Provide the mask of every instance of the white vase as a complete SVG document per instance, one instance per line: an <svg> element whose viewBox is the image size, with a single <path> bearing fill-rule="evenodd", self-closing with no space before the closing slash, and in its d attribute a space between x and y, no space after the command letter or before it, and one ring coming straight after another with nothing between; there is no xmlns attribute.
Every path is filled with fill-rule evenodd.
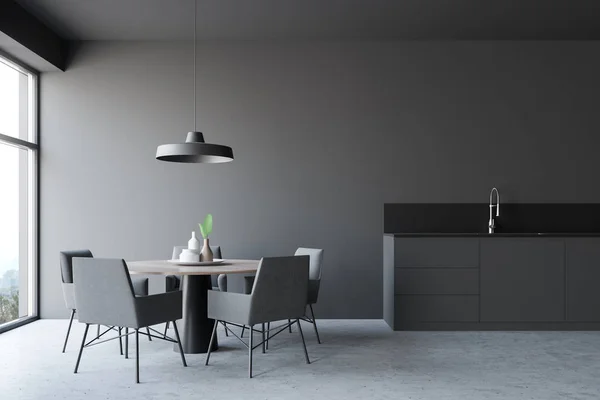
<svg viewBox="0 0 600 400"><path fill-rule="evenodd" d="M188 242L188 249L192 250L198 253L199 255L200 251L200 243L198 239L196 238L196 234L193 230L191 239Z"/></svg>

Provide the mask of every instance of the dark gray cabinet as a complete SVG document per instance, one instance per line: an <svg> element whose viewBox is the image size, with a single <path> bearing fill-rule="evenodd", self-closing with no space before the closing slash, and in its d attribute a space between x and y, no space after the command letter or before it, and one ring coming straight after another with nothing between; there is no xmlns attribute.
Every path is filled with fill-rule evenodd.
<svg viewBox="0 0 600 400"><path fill-rule="evenodd" d="M480 245L480 321L485 322L552 322L565 320L565 243L563 239L525 238L497 238L493 239L482 239Z"/></svg>
<svg viewBox="0 0 600 400"><path fill-rule="evenodd" d="M471 323L479 321L479 240L475 238L402 238L384 237L384 319L394 329L399 330L417 328L422 324L437 323Z"/></svg>
<svg viewBox="0 0 600 400"><path fill-rule="evenodd" d="M575 238L577 239L566 239L566 293L567 321L578 322L595 322L600 321L600 238Z"/></svg>
<svg viewBox="0 0 600 400"><path fill-rule="evenodd" d="M384 236L384 320L396 330L600 330L600 237L519 236L505 237L486 235L480 237L442 236L391 236Z"/></svg>

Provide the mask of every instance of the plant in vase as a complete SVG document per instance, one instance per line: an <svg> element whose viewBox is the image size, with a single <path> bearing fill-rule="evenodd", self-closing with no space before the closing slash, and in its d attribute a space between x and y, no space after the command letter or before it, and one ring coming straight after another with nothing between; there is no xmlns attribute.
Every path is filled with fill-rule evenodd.
<svg viewBox="0 0 600 400"><path fill-rule="evenodd" d="M204 240L203 247L200 256L200 261L213 261L213 253L210 247L209 242L209 236L212 232L213 223L213 219L211 214L207 214L205 218L203 223L199 223L200 231L202 236Z"/></svg>

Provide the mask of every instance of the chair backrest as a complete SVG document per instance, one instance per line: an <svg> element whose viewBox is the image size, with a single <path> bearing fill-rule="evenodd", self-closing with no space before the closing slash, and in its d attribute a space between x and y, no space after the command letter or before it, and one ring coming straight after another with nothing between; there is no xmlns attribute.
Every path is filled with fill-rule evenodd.
<svg viewBox="0 0 600 400"><path fill-rule="evenodd" d="M213 253L213 258L218 259L223 259L222 255L221 248L220 246L210 246L211 249ZM218 276L220 275L211 275L211 281L212 287L219 287L218 280Z"/></svg>
<svg viewBox="0 0 600 400"><path fill-rule="evenodd" d="M90 258L93 257L91 251L86 249L87 250L80 250L64 251L60 252L60 265L61 271L62 287L65 304L67 309L76 310L76 305L73 281L73 257L86 257Z"/></svg>
<svg viewBox="0 0 600 400"><path fill-rule="evenodd" d="M178 260L181 253L183 249L187 249L187 246L174 246L171 260ZM222 259L221 250L220 246L210 246L211 249L213 253L213 257L215 258Z"/></svg>
<svg viewBox="0 0 600 400"><path fill-rule="evenodd" d="M174 246L173 249L171 260L179 260L180 255L183 249L187 249L187 246Z"/></svg>
<svg viewBox="0 0 600 400"><path fill-rule="evenodd" d="M82 250L60 251L60 260L61 274L62 282L70 284L73 283L73 266L72 259L75 257L85 257L92 258L93 256L90 250L84 249L86 250Z"/></svg>
<svg viewBox="0 0 600 400"><path fill-rule="evenodd" d="M124 327L136 325L135 297L129 273L125 261L121 259L79 258L73 258L73 274L78 318L80 322Z"/></svg>
<svg viewBox="0 0 600 400"><path fill-rule="evenodd" d="M324 250L320 249L306 248L299 247L295 252L295 256L306 255L310 256L309 273L309 280L320 280L322 272L322 266Z"/></svg>
<svg viewBox="0 0 600 400"><path fill-rule="evenodd" d="M223 258L222 256L221 247L219 246L210 246L211 249L213 253L213 258L217 259L221 259Z"/></svg>
<svg viewBox="0 0 600 400"><path fill-rule="evenodd" d="M304 316L307 300L307 295L309 264L309 256L289 256L285 257L274 257L261 259L256 275L251 295L249 323L253 324L286 319L294 319Z"/></svg>

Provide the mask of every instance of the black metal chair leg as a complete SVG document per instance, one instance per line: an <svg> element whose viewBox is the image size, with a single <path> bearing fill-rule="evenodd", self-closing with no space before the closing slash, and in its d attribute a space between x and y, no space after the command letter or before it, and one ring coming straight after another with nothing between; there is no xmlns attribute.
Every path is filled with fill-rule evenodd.
<svg viewBox="0 0 600 400"><path fill-rule="evenodd" d="M167 332L169 327L169 322L168 320L165 326L164 334L165 338L167 336Z"/></svg>
<svg viewBox="0 0 600 400"><path fill-rule="evenodd" d="M240 337L243 338L245 329L246 328L245 325L243 325Z"/></svg>
<svg viewBox="0 0 600 400"><path fill-rule="evenodd" d="M67 332L64 343L62 351L62 353L65 353L67 344L71 329L73 320L74 319L75 309L73 309L71 313L70 319Z"/></svg>
<svg viewBox="0 0 600 400"><path fill-rule="evenodd" d="M135 332L136 338L136 383L140 384L139 377L139 329L136 329L136 334Z"/></svg>
<svg viewBox="0 0 600 400"><path fill-rule="evenodd" d="M317 327L316 319L315 318L313 309L312 304L309 305L311 313L311 317L314 328L319 345L321 343Z"/></svg>
<svg viewBox="0 0 600 400"><path fill-rule="evenodd" d="M187 363L184 354L183 349L181 343L179 334L178 329L176 323L176 321L173 321L173 325L180 353L182 360L183 366L186 367L187 367ZM210 352L210 347L209 350Z"/></svg>
<svg viewBox="0 0 600 400"><path fill-rule="evenodd" d="M310 362L307 350L303 333L300 323L300 321L298 318L296 321L298 325L299 330L303 345L305 355L307 364L310 364Z"/></svg>
<svg viewBox="0 0 600 400"><path fill-rule="evenodd" d="M229 336L228 331L226 327L226 323L223 323L223 325L225 329L225 336L227 337Z"/></svg>
<svg viewBox="0 0 600 400"><path fill-rule="evenodd" d="M288 329L289 327L289 333L292 333L292 323L290 319L288 319L288 325L289 323Z"/></svg>
<svg viewBox="0 0 600 400"><path fill-rule="evenodd" d="M208 365L214 340L219 322L218 320L215 320L215 324L212 332L207 353L207 356L205 361L205 365Z"/></svg>
<svg viewBox="0 0 600 400"><path fill-rule="evenodd" d="M267 331L266 346L267 351L269 347L270 326L270 322L268 322L267 325Z"/></svg>
<svg viewBox="0 0 600 400"><path fill-rule="evenodd" d="M262 352L263 354L266 352L266 348L265 331L265 325L266 324L262 323Z"/></svg>
<svg viewBox="0 0 600 400"><path fill-rule="evenodd" d="M249 351L249 378L252 378L252 363L253 343L253 325L250 325L249 328L249 347L248 345Z"/></svg>
<svg viewBox="0 0 600 400"><path fill-rule="evenodd" d="M127 326L125 329L125 359L128 359L129 340L129 335L128 328Z"/></svg>
<svg viewBox="0 0 600 400"><path fill-rule="evenodd" d="M122 329L120 326L118 329L119 341L120 351L120 355L123 355L123 346L121 334L122 333Z"/></svg>
<svg viewBox="0 0 600 400"><path fill-rule="evenodd" d="M100 324L98 324L97 329L97 337L101 336L100 335Z"/></svg>
<svg viewBox="0 0 600 400"><path fill-rule="evenodd" d="M148 336L149 341L152 341L151 333L150 332L149 327L146 328L146 329Z"/></svg>
<svg viewBox="0 0 600 400"><path fill-rule="evenodd" d="M74 371L74 373L77 373L81 358L82 354L85 344L86 337L89 329L89 324L86 324L86 325L79 352L76 364Z"/></svg>

